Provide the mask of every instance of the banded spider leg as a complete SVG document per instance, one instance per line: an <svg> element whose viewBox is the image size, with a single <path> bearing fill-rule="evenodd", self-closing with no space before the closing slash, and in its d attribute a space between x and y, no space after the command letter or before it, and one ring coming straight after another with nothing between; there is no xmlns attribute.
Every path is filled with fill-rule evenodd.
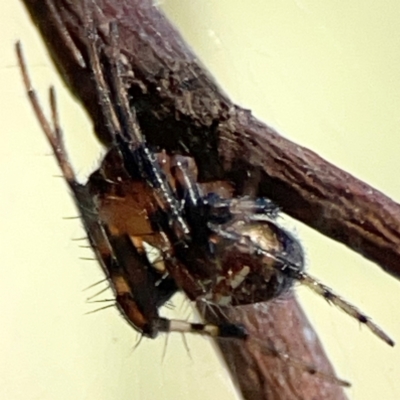
<svg viewBox="0 0 400 400"><path fill-rule="evenodd" d="M89 11L85 10L85 24L87 28L88 50L88 56L99 101L104 117L107 122L110 135L114 140L114 144L119 147L124 157L125 167L132 177L140 176L150 185L159 204L168 216L169 223L179 234L183 238L189 235L189 229L181 214L179 205L170 185L154 154L150 150L141 131L136 115L135 109L130 107L125 87L122 81L122 58L115 45L118 36L118 32L115 24L111 22L109 26L111 44L105 48L104 52L108 51L113 52L111 56L104 54L106 63L110 66L110 81L108 85L104 75L99 56L100 45L94 22ZM87 7L85 1L83 7Z"/></svg>
<svg viewBox="0 0 400 400"><path fill-rule="evenodd" d="M215 220L209 221L205 228L209 228L210 232L207 233L207 238L206 243L211 244L211 258L219 258L215 256L223 256L226 248L233 244L238 243L238 254L245 253L250 261L255 258L263 259L267 258L268 262L268 281L270 281L270 274L277 270L279 275L285 275L284 263L278 269L274 264L280 263L278 249L270 249L266 241L268 251L265 251L265 244L261 245L254 237L264 238L268 232L271 233L272 227L276 226L271 215L266 217L266 221L261 221L262 214L258 214L254 205L249 202L249 207L247 211L243 204L243 199L236 199L228 200L213 196L213 191L209 190L209 196L203 196L202 201L212 209L211 214L213 218L221 218L221 220ZM139 173L141 179L145 178L150 186L154 181L164 183L164 178L159 174L159 170L155 163L151 160L152 155L151 152L144 154L139 151L135 152L137 150L135 143L144 143L144 141L138 141L128 137L120 137L121 128L113 130L119 150L123 150L124 154L123 161L128 170L132 165L141 169ZM120 244L121 250L131 246L132 238L124 236L125 241L121 239L116 241L112 246L110 242L116 235L115 231L111 229L109 224L102 221L99 226L105 232L100 232L108 242L110 254L114 261L121 258L121 262L117 267L122 269L122 275L128 288L126 290L128 298L139 296L140 293L132 293L131 288L142 281L136 277L129 277L130 281L128 283L126 268L120 268L124 261L128 265L136 265L131 259L140 258L138 255L140 246L135 243L135 247L132 251L132 256L128 250L128 257L124 253L116 256L117 251L115 250ZM248 293L244 292L241 297L236 295L236 289L244 287L243 283L247 280L250 269L248 265L247 268L242 268L237 271L232 271L229 277L229 281L226 288L227 294L224 298L227 303L239 303L245 301L252 303L258 299L253 293ZM165 189L157 191L163 197L159 203L164 208L169 205L168 201L172 198L172 203L174 207L176 218L181 223L183 219L180 219L181 213L179 206L174 200L174 194L171 195ZM166 261L170 266L168 271L174 276L173 282L181 282L176 278L177 274L185 272L184 266L176 268L176 274L172 274L173 267L177 265L177 261L172 259L174 255L170 252L169 257ZM211 286L206 282L207 293L220 293L223 285L217 288L214 281ZM145 259L139 259L138 266L138 270L142 273L143 266L150 267ZM97 202L92 210L95 220L99 221ZM124 119L126 114L119 112L115 119L118 125L121 120L121 114ZM152 179L148 176L156 170L157 176L163 179ZM231 206L235 201L239 204L237 213ZM319 287L321 294L328 293L325 288L320 285ZM148 287L152 291L158 291L151 283ZM246 222L244 227L238 223L243 218ZM193 198L202 198L201 194L194 193ZM184 208L188 208L191 204L184 200ZM161 275L156 275L156 282L161 282ZM93 50L96 56L97 52L96 46L93 44ZM256 225L249 225L250 220L254 221ZM167 215L171 215L171 207L169 207ZM192 207L193 211L199 208L197 205ZM125 91L116 90L121 93L125 96ZM106 99L112 97L106 92ZM296 263L292 263L296 270L298 269ZM107 89L107 85L105 82L102 87ZM230 297L230 292L235 291L234 295ZM102 73L100 63L98 63L101 75ZM127 126L133 126L129 120ZM186 188L190 190L190 185L186 184ZM106 270L112 270L111 264ZM136 120L135 116L132 116L134 122ZM148 150L147 145L142 148ZM242 232L239 228L246 228ZM111 86L117 87L114 82ZM177 224L174 220L171 225ZM134 306L137 300L134 297ZM124 294L123 288L119 290ZM78 203L83 204L83 199ZM181 278L184 283L186 278ZM271 293L276 293L274 288ZM186 195L179 198L184 199ZM285 259L287 265L289 260ZM85 209L90 210L91 206ZM113 74L112 77L119 76ZM169 196L165 196L166 191ZM164 253L169 253L167 249ZM183 288L183 284L178 286ZM132 133L128 136L133 137ZM183 182L180 186L184 187ZM129 110L133 113L135 110ZM246 241L245 237L250 239ZM134 175L135 171L130 174ZM290 274L286 275L291 278ZM138 164L142 161L142 165ZM153 185L156 190L158 188ZM234 222L238 224L234 226ZM91 198L92 203L94 198ZM81 211L82 215L85 212ZM329 294L324 297L329 297ZM101 99L101 92L99 97ZM242 256L242 259L246 258Z"/></svg>
<svg viewBox="0 0 400 400"><path fill-rule="evenodd" d="M141 235L138 231L133 236L125 232L120 233L118 225L123 217L121 213L104 215L111 212L102 201L118 203L117 208L121 207L121 198L116 195L121 186L119 180L124 172L136 192L140 185L149 191L149 185L141 179L135 182L125 168L125 160L118 146L109 152L99 170L93 173L87 185L78 184L63 143L62 133L59 122L54 89L50 89L50 100L53 126L47 121L31 83L19 43L17 45L18 57L26 89L38 120L52 148L64 176L72 192L90 242L115 294L116 305L126 320L137 330L145 336L154 337L160 332L168 332L175 331L196 333L222 337L226 336L243 339L247 336L246 330L239 324L233 324L228 321L215 324L192 324L184 321L168 320L158 317L158 307L165 303L177 289L176 282L184 281L186 293L195 293L198 288L189 286L194 283L191 275L171 253L165 261L173 273L170 277L163 268L156 270L141 250ZM267 202L253 202L243 198L242 202L226 200L223 194L219 197L204 197L204 202L212 204L215 215L226 214L227 208L230 214L239 214L249 208L255 212L276 212L275 206ZM298 361L297 365L309 373L318 375L325 379L341 385L348 384L330 375L326 375ZM204 193L216 193L222 190L221 182L205 184L201 186ZM145 189L143 197L152 207L160 206ZM272 348L271 354L286 360L293 358ZM159 163L167 178L176 184L178 179L168 177L169 169ZM147 232L149 240L157 235ZM225 188L225 196L229 196L230 188ZM115 192L109 194L107 188ZM120 172L116 166L121 165Z"/></svg>
<svg viewBox="0 0 400 400"><path fill-rule="evenodd" d="M147 181L152 188L158 188L161 196L157 199L167 219L167 224L158 224L158 228L168 237L168 245L174 248L164 252L167 269L178 285L193 299L204 296L207 300L226 305L245 304L268 300L277 297L292 286L294 281L303 282L349 314L368 326L374 333L388 344L393 346L393 341L364 314L304 272L304 264L301 246L293 236L281 228L276 222L278 208L267 199L225 198L216 193L219 183L214 184L214 191L209 187L193 184L196 180L189 168L183 166L182 159L175 157L173 168L177 171L172 179L177 193L175 198L174 188L168 187L168 172L160 173L161 167L148 151L145 155L139 153L139 162L135 153L138 147L135 140L143 140L141 148L148 149L141 134L134 112L130 108L128 99L121 78L121 61L117 53L112 58L113 72L112 90L108 90L106 84L101 93L116 93L120 121L130 121L129 126L135 126L136 132L128 133L128 140L119 140L126 168L133 177L136 172L131 169L140 166L139 175ZM92 60L97 67L97 82L105 82L95 46L92 46ZM236 262L236 270L231 266L232 254L225 249L230 246L236 250L232 253L240 263ZM203 283L199 289L189 286L188 281L195 286L192 277ZM179 221L184 224L181 232L176 228L175 221ZM228 232L233 226L237 233L229 236ZM191 235L180 235L183 230ZM197 266L199 259L206 261ZM218 259L225 256L225 263ZM217 249L211 250L215 243ZM110 36L115 38L116 31ZM162 188L157 182L164 183ZM199 295L202 289L205 294ZM181 208L176 200L180 200ZM259 257L263 250L263 257ZM211 264L211 268L204 265Z"/></svg>
<svg viewBox="0 0 400 400"><path fill-rule="evenodd" d="M205 257L210 265L216 268L210 272L218 278L214 280L207 277L209 282L207 294L198 299L208 312L214 316L213 320L221 321L226 320L232 321L225 313L226 307L230 307L228 315L233 316L235 307L231 306L263 302L279 297L290 289L293 283L293 278L282 274L271 265L262 265L269 272L262 274L257 263L257 254L249 251L252 247L234 253L229 247L236 244L225 240L223 236L215 232L214 226L224 226L238 221L251 230L252 238L257 234L258 242L269 249L281 252L284 245L292 262L302 262L302 253L298 243L288 234L275 226L274 219L277 215L277 207L268 199L252 199L247 196L232 198L232 189L227 182L217 181L198 184L196 166L191 158L178 155L169 160L179 195L182 201L188 223L192 228L198 217L206 217L202 232L193 228L195 240L190 247L194 255L189 251L180 255L196 261L199 248L206 253ZM341 386L351 386L348 382L340 379L329 373L324 372L300 359L276 347L266 336L251 336L247 339L250 346L255 345L260 351L312 375ZM187 267L193 275L198 272L193 264L188 263ZM234 240L240 242L242 234L237 230ZM254 229L256 220L259 224L258 229Z"/></svg>
<svg viewBox="0 0 400 400"><path fill-rule="evenodd" d="M87 14L87 20L85 24L88 28L88 53L89 63L92 67L93 77L98 94L100 104L106 120L110 120L110 136L115 138L115 146L120 151L125 169L132 181L139 179L147 184L141 189L149 192L150 204L154 203L158 205L147 211L149 218L153 217L153 222L156 232L167 230L173 233L174 241L166 240L160 246L164 256L164 261L167 271L182 290L193 300L197 298L204 293L204 289L191 274L188 274L185 264L186 260L177 260L174 254L175 249L171 247L171 243L179 242L186 249L190 240L190 229L182 213L182 208L171 185L171 180L166 177L171 175L160 163L157 157L149 149L142 134L136 117L135 110L130 107L125 88L122 81L122 58L113 44L118 33L113 23L109 24L111 45L103 47L102 52L97 34L94 28L94 23ZM247 335L242 326L225 323L213 330L213 335L243 338ZM108 83L100 61L100 55L104 58L103 63L110 66L111 72ZM108 56L107 51L112 53L112 57ZM187 328L177 327L178 331ZM201 323L196 329L201 330Z"/></svg>
<svg viewBox="0 0 400 400"><path fill-rule="evenodd" d="M214 192L210 192L205 195L201 185L195 183L196 177L186 160L182 157L176 157L177 179L184 189L185 207L189 221L193 213L207 215L207 226L213 234L209 234L209 239L215 246L215 257L227 259L221 262L219 272L221 277L218 283L210 288L206 298L218 304L245 304L263 301L278 297L292 286L296 281L305 285L355 319L364 324L378 337L390 346L394 346L394 341L363 312L337 294L328 287L304 271L304 262L302 249L300 243L288 232L278 225L276 218L278 214L278 208L268 199L250 199L246 197L232 198L223 198ZM262 277L261 283L251 279L252 289L246 287L246 281L254 271ZM242 257L241 262L246 267L240 266L234 270L235 260L228 256L231 251L236 259ZM275 274L279 276L274 285L272 278ZM208 209L200 213L196 208ZM247 262L243 263L244 255L247 255ZM260 260L261 264L257 265L256 259ZM221 296L222 291L226 296Z"/></svg>
<svg viewBox="0 0 400 400"><path fill-rule="evenodd" d="M118 148L111 149L100 169L91 175L88 184L84 185L78 183L64 145L62 132L59 122L54 88L50 88L50 102L52 113L52 127L45 116L31 82L21 48L21 43L16 43L16 49L17 55L25 87L36 116L51 146L64 177L74 196L74 200L79 212L90 243L102 268L108 279L115 295L116 305L128 322L139 332L148 337L155 337L160 332L189 332L215 336L224 336L242 338L246 337L246 333L242 327L234 324L224 323L220 325L193 323L177 320L169 320L158 316L158 308L166 302L178 289L175 280L154 268L140 247L141 234L135 232L134 236L124 231L119 231L121 216L117 214L113 215L99 199L107 186L116 186L119 176L115 176L115 183L107 177L106 171L112 171L115 166L108 163L117 157L122 165L124 160ZM142 199L153 207L157 207L147 191ZM133 181L134 191L138 189L138 185L143 187L143 180ZM107 201L115 200L110 196L106 197ZM107 220L101 217L109 212Z"/></svg>

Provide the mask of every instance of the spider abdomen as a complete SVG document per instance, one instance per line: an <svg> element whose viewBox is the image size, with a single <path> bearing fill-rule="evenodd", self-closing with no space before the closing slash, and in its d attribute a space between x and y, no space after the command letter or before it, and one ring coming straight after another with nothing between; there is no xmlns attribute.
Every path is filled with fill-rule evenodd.
<svg viewBox="0 0 400 400"><path fill-rule="evenodd" d="M218 277L215 284L212 288L209 297L211 301L221 305L242 305L263 302L279 297L290 289L295 281L294 273L304 271L304 260L302 248L298 241L289 233L271 221L254 222L236 221L221 229L220 234L225 232L230 234L229 239L216 235L216 253L218 269Z"/></svg>

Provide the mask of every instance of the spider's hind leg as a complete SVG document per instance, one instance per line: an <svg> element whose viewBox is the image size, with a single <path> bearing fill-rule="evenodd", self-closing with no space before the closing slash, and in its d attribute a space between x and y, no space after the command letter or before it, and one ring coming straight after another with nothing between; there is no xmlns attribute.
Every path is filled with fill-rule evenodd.
<svg viewBox="0 0 400 400"><path fill-rule="evenodd" d="M328 287L306 273L302 271L295 274L295 278L318 294L325 298L328 302L333 304L347 314L366 326L378 337L389 345L394 346L394 341L377 325L369 317L356 307L344 299L334 292Z"/></svg>

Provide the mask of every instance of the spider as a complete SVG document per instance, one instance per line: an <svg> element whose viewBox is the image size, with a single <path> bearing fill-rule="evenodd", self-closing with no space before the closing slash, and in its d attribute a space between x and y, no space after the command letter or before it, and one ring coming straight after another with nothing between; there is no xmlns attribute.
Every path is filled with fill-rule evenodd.
<svg viewBox="0 0 400 400"><path fill-rule="evenodd" d="M316 279L305 272L303 254L300 243L277 223L278 208L268 199L253 199L248 197L230 198L233 190L226 181L207 184L198 184L195 166L189 158L175 156L170 159L166 156L157 156L151 152L142 134L134 110L130 106L126 89L123 84L123 62L115 44L118 33L115 23L109 23L111 57L102 51L110 68L110 84L106 80L99 58L100 51L96 46L96 34L93 21L87 15L88 35L88 55L98 93L98 97L116 145L121 155L122 162L130 179L144 179L158 205L157 211L148 213L154 230L160 232L165 241L161 248L167 272L191 300L201 298L219 305L238 305L266 301L279 296L290 288L295 281L301 282L357 320L365 325L376 335L392 347L394 341L363 313ZM238 335L246 337L243 332Z"/></svg>
<svg viewBox="0 0 400 400"><path fill-rule="evenodd" d="M73 193L91 244L114 290L117 306L131 325L145 336L154 337L160 332L180 331L245 340L248 335L244 326L230 322L197 324L161 318L157 311L177 290L183 290L191 300L201 299L213 305L224 306L249 304L270 300L289 290L296 281L303 283L365 325L376 335L390 345L395 344L370 318L305 272L302 247L291 233L285 230L277 223L278 207L267 198L233 197L234 188L227 182L198 183L195 162L189 157L152 152L146 143L123 84L123 64L112 42L117 34L114 24L110 24L112 57L103 52L111 71L106 78L100 59L93 22L88 20L88 56L98 94L99 101L114 143L99 169L93 173L85 186L78 183L64 147L58 115L54 90L50 89L53 128L45 118L33 89L19 44L17 50L24 81L35 112L55 154L64 176ZM156 247L163 256L154 263L147 258L144 242Z"/></svg>

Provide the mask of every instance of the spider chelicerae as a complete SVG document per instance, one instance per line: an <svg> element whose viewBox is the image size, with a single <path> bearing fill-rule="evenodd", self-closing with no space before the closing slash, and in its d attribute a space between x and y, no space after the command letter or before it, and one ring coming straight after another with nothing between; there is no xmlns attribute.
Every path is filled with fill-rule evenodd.
<svg viewBox="0 0 400 400"><path fill-rule="evenodd" d="M65 178L73 193L91 244L114 291L117 306L131 325L145 336L154 337L160 332L180 331L245 340L248 335L244 326L227 321L218 325L209 323L190 323L178 320L169 320L159 316L158 309L169 300L176 291L183 290L192 301L202 299L206 303L223 307L256 303L276 298L291 288L294 282L301 282L365 325L376 335L390 345L395 344L370 318L305 272L302 248L297 240L277 223L278 207L266 198L233 197L234 188L227 182L221 181L198 183L195 162L189 157L152 152L142 134L134 110L130 106L123 80L123 62L112 42L117 34L114 24L110 24L112 57L108 57L109 72L106 77L99 56L107 57L106 52L98 47L93 23L88 19L88 60L98 92L98 98L114 144L105 157L99 169L93 173L85 186L78 183L64 147L57 111L54 90L50 90L53 126L45 118L31 84L19 44L17 50L25 85L39 121L52 147ZM146 243L158 249L162 257L154 262L148 259L145 247Z"/></svg>

